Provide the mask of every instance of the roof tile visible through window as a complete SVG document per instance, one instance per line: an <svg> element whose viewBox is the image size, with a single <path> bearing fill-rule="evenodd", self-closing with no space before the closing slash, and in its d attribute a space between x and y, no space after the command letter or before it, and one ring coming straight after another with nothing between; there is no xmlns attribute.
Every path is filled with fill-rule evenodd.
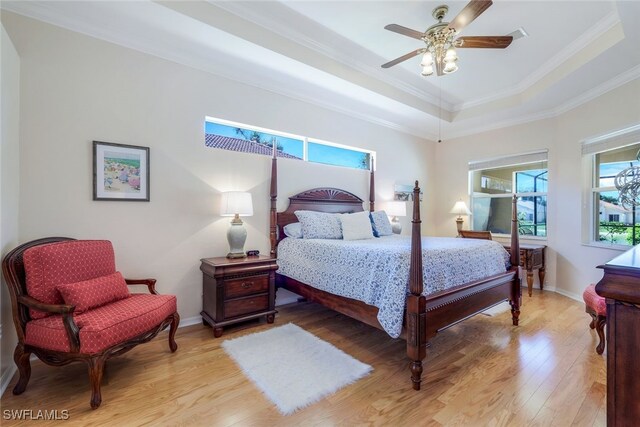
<svg viewBox="0 0 640 427"><path fill-rule="evenodd" d="M218 148L234 151L267 155L272 156L272 148L266 144L258 143L253 141L212 134L205 134L205 144L207 147ZM281 151L282 150L277 150L277 156L280 157L300 160L300 158Z"/></svg>

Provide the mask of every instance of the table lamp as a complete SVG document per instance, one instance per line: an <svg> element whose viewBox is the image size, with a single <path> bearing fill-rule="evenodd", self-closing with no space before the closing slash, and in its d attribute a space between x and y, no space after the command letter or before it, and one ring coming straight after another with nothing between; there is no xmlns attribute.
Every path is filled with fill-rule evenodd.
<svg viewBox="0 0 640 427"><path fill-rule="evenodd" d="M399 221L398 217L402 217L406 216L406 202L402 201L392 201L387 203L385 211L387 215L392 217L391 221L392 229L393 234L400 234L402 230L402 226Z"/></svg>
<svg viewBox="0 0 640 427"><path fill-rule="evenodd" d="M230 227L227 233L227 237L230 249L227 258L243 258L247 256L244 250L244 246L247 236L247 232L239 216L253 216L253 210L251 193L247 192L231 191L222 193L220 216L233 216Z"/></svg>
<svg viewBox="0 0 640 427"><path fill-rule="evenodd" d="M458 235L462 229L463 221L462 215L471 215L472 213L468 208L465 202L459 199L454 205L449 213L458 215L458 218L456 220Z"/></svg>

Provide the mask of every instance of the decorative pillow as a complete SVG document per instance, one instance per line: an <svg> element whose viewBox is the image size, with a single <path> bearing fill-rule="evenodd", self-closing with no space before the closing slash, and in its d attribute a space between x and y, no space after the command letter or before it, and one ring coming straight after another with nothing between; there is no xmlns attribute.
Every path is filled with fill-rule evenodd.
<svg viewBox="0 0 640 427"><path fill-rule="evenodd" d="M295 222L297 223L292 223L285 226L283 229L286 236L289 237L297 239L303 238L302 227L300 222Z"/></svg>
<svg viewBox="0 0 640 427"><path fill-rule="evenodd" d="M74 283L58 285L56 287L66 304L77 306L74 312L78 314L109 303L129 297L130 295L128 288L124 279L119 271L110 275L84 281Z"/></svg>
<svg viewBox="0 0 640 427"><path fill-rule="evenodd" d="M294 212L301 224L302 234L304 239L342 239L342 233L341 224L339 216L341 214L336 214L302 210Z"/></svg>
<svg viewBox="0 0 640 427"><path fill-rule="evenodd" d="M361 212L350 214L344 214L340 215L340 219L342 227L343 239L346 240L356 240L369 239L374 237L368 210L363 212Z"/></svg>
<svg viewBox="0 0 640 427"><path fill-rule="evenodd" d="M370 224L372 229L372 233L375 238L379 238L380 236L376 228L374 220L370 211L369 214Z"/></svg>
<svg viewBox="0 0 640 427"><path fill-rule="evenodd" d="M375 211L370 214L373 225L374 235L377 233L377 237L392 235L393 233L391 224L385 211Z"/></svg>

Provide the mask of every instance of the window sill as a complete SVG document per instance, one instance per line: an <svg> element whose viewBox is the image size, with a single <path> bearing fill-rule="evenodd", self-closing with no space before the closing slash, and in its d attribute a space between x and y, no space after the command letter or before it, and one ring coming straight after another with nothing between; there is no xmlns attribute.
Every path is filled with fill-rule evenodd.
<svg viewBox="0 0 640 427"><path fill-rule="evenodd" d="M519 241L526 241L545 242L547 241L547 237L537 236L523 235L519 235ZM492 237L496 238L498 240L505 240L503 239L509 240L511 236L508 234L492 234Z"/></svg>
<svg viewBox="0 0 640 427"><path fill-rule="evenodd" d="M628 250L632 248L634 246L620 245L616 245L604 243L596 242L592 242L584 243L584 242L580 245L584 246L597 248L604 249L614 250L623 252Z"/></svg>

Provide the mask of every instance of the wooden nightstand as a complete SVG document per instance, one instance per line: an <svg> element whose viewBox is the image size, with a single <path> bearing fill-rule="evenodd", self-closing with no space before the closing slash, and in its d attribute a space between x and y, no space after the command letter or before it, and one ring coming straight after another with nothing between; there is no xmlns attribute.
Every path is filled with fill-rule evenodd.
<svg viewBox="0 0 640 427"><path fill-rule="evenodd" d="M264 256L257 256L238 259L230 259L223 257L202 259L200 268L203 273L203 310L201 314L204 322L213 327L215 337L220 337L225 326L266 315L267 323L273 323L276 312L275 307L275 272L278 268L276 259Z"/></svg>
<svg viewBox="0 0 640 427"><path fill-rule="evenodd" d="M528 293L530 297L532 296L533 282L534 282L533 273L534 269L538 269L538 273L540 284L540 289L543 290L545 274L545 253L546 245L520 244L520 264L526 272L527 276L526 276L528 288ZM512 253L508 244L504 244L506 250L510 253Z"/></svg>

